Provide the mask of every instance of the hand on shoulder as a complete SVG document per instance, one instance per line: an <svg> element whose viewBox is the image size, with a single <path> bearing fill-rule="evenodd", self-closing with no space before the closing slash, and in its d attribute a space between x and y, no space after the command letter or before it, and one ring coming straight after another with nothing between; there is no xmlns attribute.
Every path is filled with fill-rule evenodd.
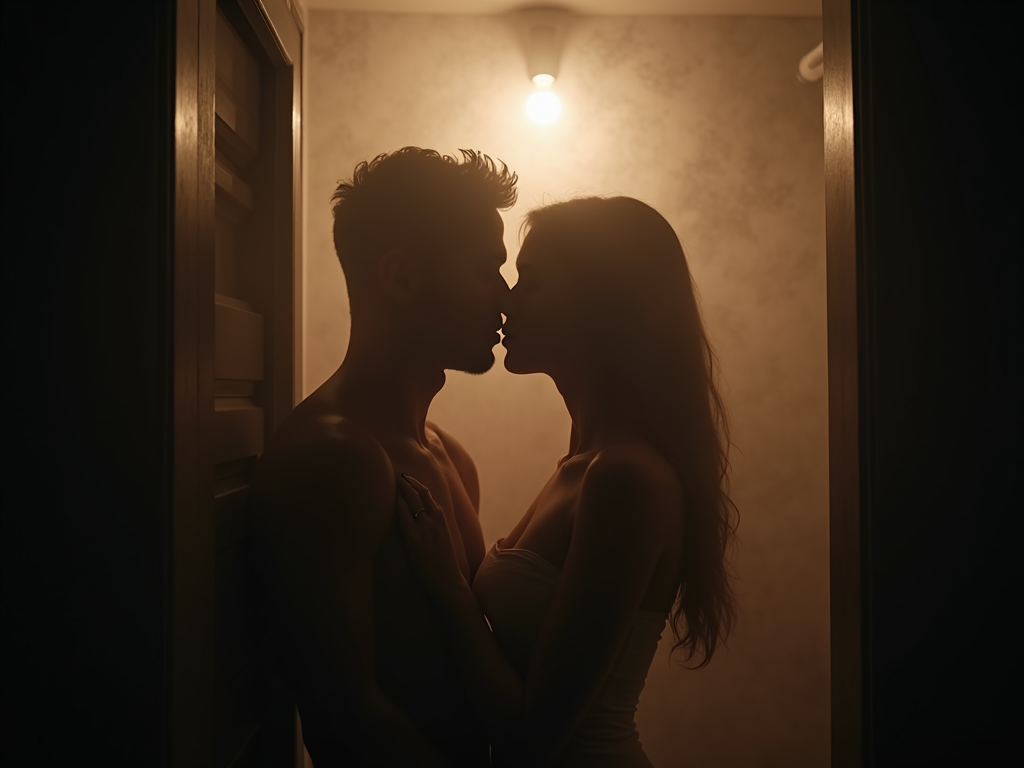
<svg viewBox="0 0 1024 768"><path fill-rule="evenodd" d="M480 488L478 474L474 461L468 452L457 439L434 422L430 421L426 422L427 428L436 434L460 477L474 508L479 512Z"/></svg>

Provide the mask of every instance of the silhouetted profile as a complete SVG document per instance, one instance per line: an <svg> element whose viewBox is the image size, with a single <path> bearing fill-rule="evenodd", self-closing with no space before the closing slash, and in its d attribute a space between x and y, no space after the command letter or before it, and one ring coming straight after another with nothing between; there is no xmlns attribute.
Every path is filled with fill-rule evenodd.
<svg viewBox="0 0 1024 768"><path fill-rule="evenodd" d="M667 617L684 658L706 664L731 627L734 611L725 555L734 527L734 507L727 494L727 432L714 374L714 357L706 338L682 248L670 225L651 207L630 198L586 198L533 210L517 263L520 278L504 303L506 367L514 373L544 373L554 379L574 423L568 453L518 525L489 551L472 581L458 565L458 536L449 536L450 517L416 478L406 479L399 504L399 529L427 589L439 609L465 685L490 735L496 766L532 767L643 768L651 765L640 744L633 714Z"/></svg>
<svg viewBox="0 0 1024 768"><path fill-rule="evenodd" d="M455 439L425 419L430 401L445 383L445 368L481 374L492 366L507 285L498 270L506 259L500 210L514 205L516 176L484 155L464 150L460 159L409 147L358 165L350 182L340 184L334 196L334 242L347 280L352 322L349 349L338 371L293 411L270 441L255 470L253 482L254 519L267 582L288 641L305 743L316 766L485 766L490 761L487 736L460 683L455 656L410 565L394 525L397 476L406 472L422 480L439 502L452 537L447 551L464 580L471 582L486 552L478 520L479 491L474 463Z"/></svg>

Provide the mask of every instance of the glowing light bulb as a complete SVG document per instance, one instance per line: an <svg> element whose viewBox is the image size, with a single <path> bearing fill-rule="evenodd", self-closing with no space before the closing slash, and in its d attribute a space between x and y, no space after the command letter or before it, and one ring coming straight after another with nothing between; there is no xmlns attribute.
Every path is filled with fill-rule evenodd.
<svg viewBox="0 0 1024 768"><path fill-rule="evenodd" d="M526 110L529 117L534 123L547 124L554 122L559 117L561 110L561 102L557 95L548 90L537 90L527 99Z"/></svg>
<svg viewBox="0 0 1024 768"><path fill-rule="evenodd" d="M554 84L555 80L554 76L547 74L537 74L532 78L532 82L540 88L549 88Z"/></svg>

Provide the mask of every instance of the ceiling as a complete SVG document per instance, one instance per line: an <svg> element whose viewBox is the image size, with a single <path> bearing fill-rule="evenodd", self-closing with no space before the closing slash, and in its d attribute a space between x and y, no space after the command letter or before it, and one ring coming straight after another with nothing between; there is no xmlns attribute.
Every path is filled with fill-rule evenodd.
<svg viewBox="0 0 1024 768"><path fill-rule="evenodd" d="M550 3L510 0L298 0L306 9L325 9L370 12L418 14L499 14L526 7L543 5L560 7L578 14L591 15L638 15L773 16L821 16L821 0L568 0Z"/></svg>

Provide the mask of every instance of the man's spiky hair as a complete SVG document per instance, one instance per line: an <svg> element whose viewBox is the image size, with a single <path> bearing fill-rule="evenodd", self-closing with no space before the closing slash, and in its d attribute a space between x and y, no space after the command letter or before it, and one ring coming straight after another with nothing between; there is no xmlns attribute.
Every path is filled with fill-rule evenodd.
<svg viewBox="0 0 1024 768"><path fill-rule="evenodd" d="M391 247L404 247L429 251L445 228L457 220L466 209L506 210L516 203L518 177L503 163L475 150L459 149L460 158L417 147L405 147L357 165L350 180L340 182L332 197L335 247L350 287L372 263L378 254Z"/></svg>

